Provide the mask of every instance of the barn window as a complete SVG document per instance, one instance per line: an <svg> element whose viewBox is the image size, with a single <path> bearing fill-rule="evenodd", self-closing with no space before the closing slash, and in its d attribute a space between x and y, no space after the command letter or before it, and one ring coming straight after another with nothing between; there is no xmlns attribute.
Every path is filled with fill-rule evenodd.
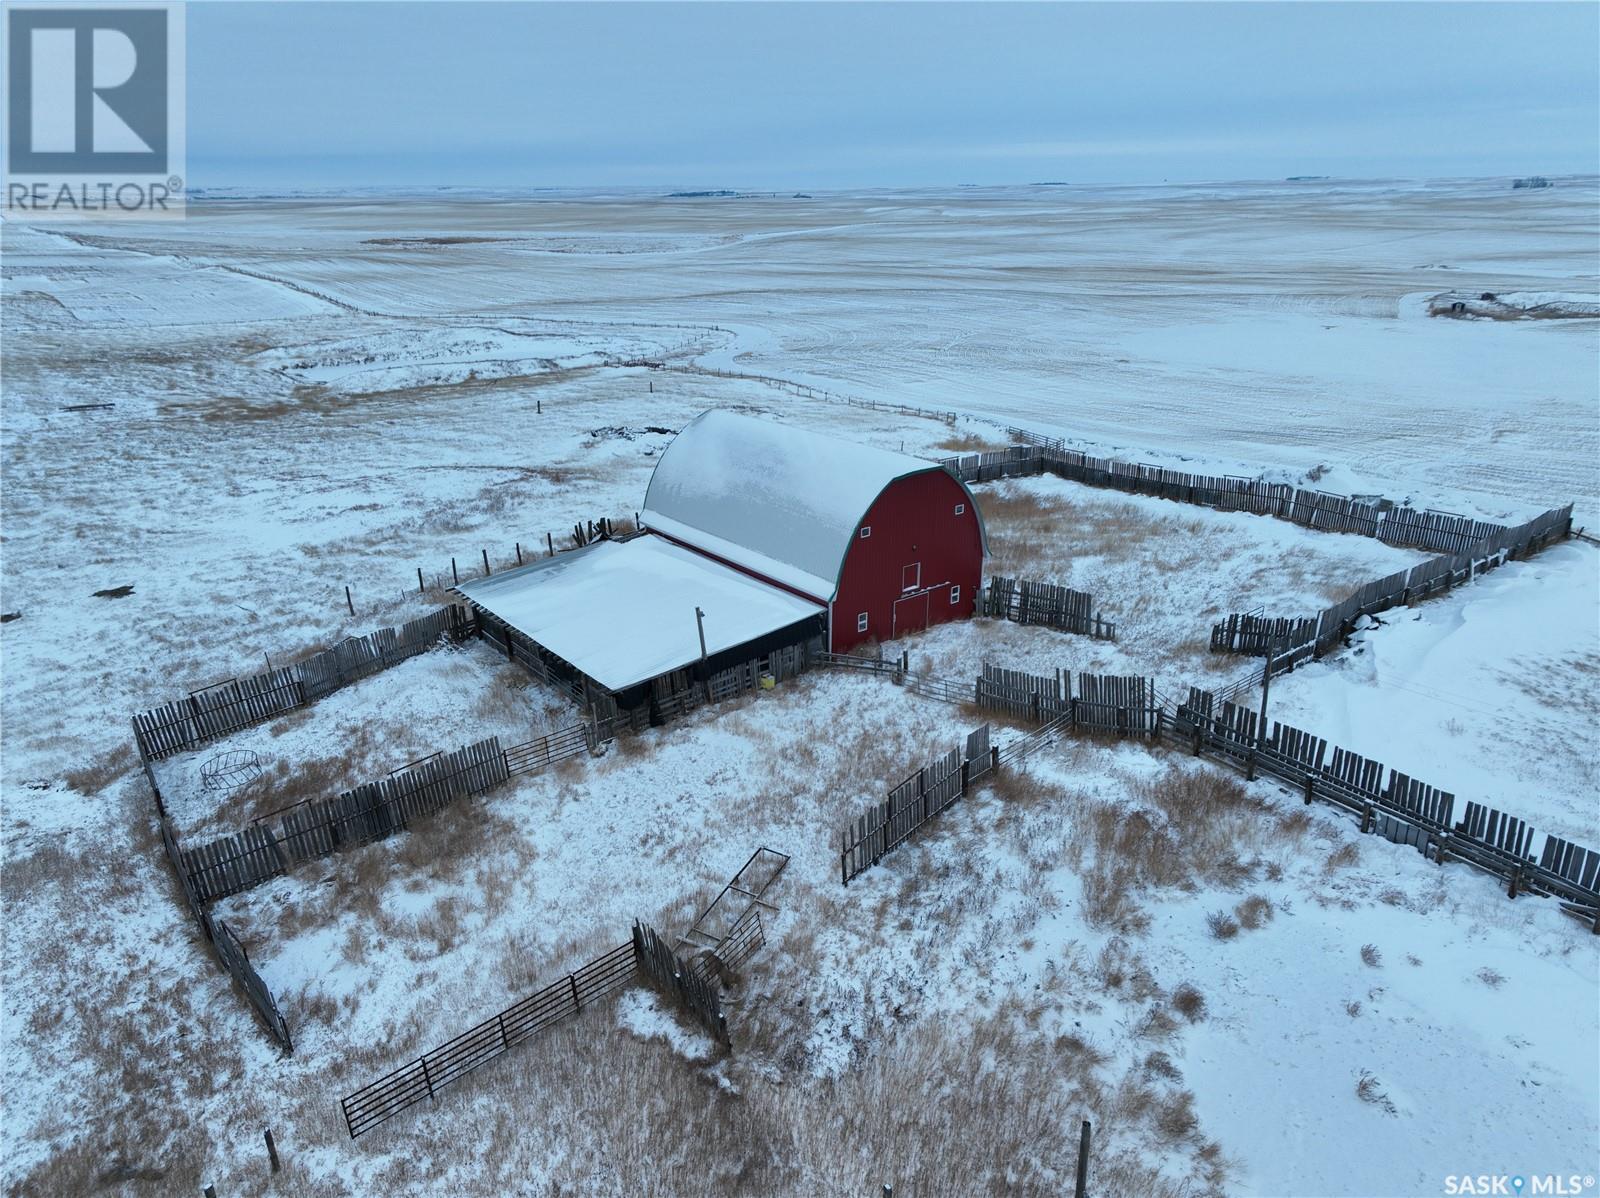
<svg viewBox="0 0 1600 1198"><path fill-rule="evenodd" d="M957 605L960 600L960 586L952 586L950 592L950 605Z"/></svg>
<svg viewBox="0 0 1600 1198"><path fill-rule="evenodd" d="M960 516L964 514L966 509L964 502L963 504L957 504L954 509L954 513L956 516Z"/></svg>
<svg viewBox="0 0 1600 1198"><path fill-rule="evenodd" d="M871 534L871 526L862 526L859 533L860 538L865 539L869 538Z"/></svg>
<svg viewBox="0 0 1600 1198"><path fill-rule="evenodd" d="M858 632L866 632L868 628L869 617L867 612L863 612L858 615L857 627Z"/></svg>

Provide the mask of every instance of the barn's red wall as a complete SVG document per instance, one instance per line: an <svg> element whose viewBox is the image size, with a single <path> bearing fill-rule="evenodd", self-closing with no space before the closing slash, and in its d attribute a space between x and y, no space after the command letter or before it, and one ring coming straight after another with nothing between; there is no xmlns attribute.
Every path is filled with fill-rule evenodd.
<svg viewBox="0 0 1600 1198"><path fill-rule="evenodd" d="M844 652L867 639L888 640L894 636L894 603L902 597L902 568L913 562L921 562L921 589L934 588L928 599L928 626L972 616L982 573L982 536L973 500L962 485L941 469L895 481L879 496L860 523L872 529L870 537L861 538L858 529L847 552L838 591L832 607L832 652ZM867 631L857 631L858 614L868 613ZM950 604L950 587L960 587L959 602ZM957 505L965 505L961 515L954 514Z"/></svg>

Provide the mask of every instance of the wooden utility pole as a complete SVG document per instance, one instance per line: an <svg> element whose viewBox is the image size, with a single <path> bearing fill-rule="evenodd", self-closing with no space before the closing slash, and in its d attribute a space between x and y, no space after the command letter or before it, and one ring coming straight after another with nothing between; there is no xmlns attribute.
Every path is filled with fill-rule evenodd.
<svg viewBox="0 0 1600 1198"><path fill-rule="evenodd" d="M707 653L704 629L704 614L701 608L696 606L695 610L700 647L700 661L705 662L707 658Z"/></svg>

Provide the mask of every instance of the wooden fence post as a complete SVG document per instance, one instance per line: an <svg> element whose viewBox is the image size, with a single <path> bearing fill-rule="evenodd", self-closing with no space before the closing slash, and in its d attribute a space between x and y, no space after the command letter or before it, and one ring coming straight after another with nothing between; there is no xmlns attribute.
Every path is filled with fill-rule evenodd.
<svg viewBox="0 0 1600 1198"><path fill-rule="evenodd" d="M1314 798L1315 776L1309 772L1305 777L1304 782L1304 803L1308 806L1312 803Z"/></svg>
<svg viewBox="0 0 1600 1198"><path fill-rule="evenodd" d="M269 1157L271 1173L275 1174L279 1172L281 1167L272 1132L269 1127L264 1133L266 1146Z"/></svg>
<svg viewBox="0 0 1600 1198"><path fill-rule="evenodd" d="M484 571L486 577L492 573L486 548L481 549L484 566Z"/></svg>
<svg viewBox="0 0 1600 1198"><path fill-rule="evenodd" d="M520 542L515 543L515 555L519 568L523 563L522 552L520 546Z"/></svg>
<svg viewBox="0 0 1600 1198"><path fill-rule="evenodd" d="M346 584L345 591L347 602L347 606L351 615L354 616L355 614L350 588Z"/></svg>
<svg viewBox="0 0 1600 1198"><path fill-rule="evenodd" d="M419 585L419 594L425 594L425 587L422 569L418 566L417 573Z"/></svg>
<svg viewBox="0 0 1600 1198"><path fill-rule="evenodd" d="M459 574L455 557L452 556L451 560L453 581L455 584L459 584Z"/></svg>
<svg viewBox="0 0 1600 1198"><path fill-rule="evenodd" d="M1080 1142L1077 1161L1074 1194L1076 1198L1086 1198L1088 1161L1090 1149L1091 1127L1089 1120L1084 1120L1081 1125Z"/></svg>

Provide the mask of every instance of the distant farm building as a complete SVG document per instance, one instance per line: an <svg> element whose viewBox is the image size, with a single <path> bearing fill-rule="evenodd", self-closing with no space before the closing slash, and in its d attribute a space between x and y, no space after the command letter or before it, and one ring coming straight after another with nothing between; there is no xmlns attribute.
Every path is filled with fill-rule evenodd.
<svg viewBox="0 0 1600 1198"><path fill-rule="evenodd" d="M741 415L709 410L690 423L665 450L648 486L641 522L647 535L600 542L457 587L473 606L487 634L537 671L560 678L587 697L607 693L626 709L735 665L808 641L839 653L872 639L890 639L974 614L986 544L980 514L966 485L933 463Z"/></svg>

